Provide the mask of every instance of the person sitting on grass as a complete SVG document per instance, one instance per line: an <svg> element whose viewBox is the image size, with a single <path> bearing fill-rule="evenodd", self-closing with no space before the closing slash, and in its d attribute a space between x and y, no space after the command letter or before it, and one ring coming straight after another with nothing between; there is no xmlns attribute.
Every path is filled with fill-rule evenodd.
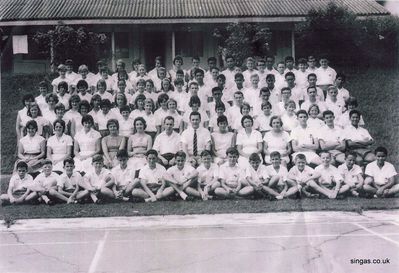
<svg viewBox="0 0 399 273"><path fill-rule="evenodd" d="M52 172L53 165L51 160L45 159L43 162L43 168L42 166L43 171L35 178L30 189L33 193L34 191L39 202L44 202L48 205L53 205L54 201L49 198L53 198L62 199L64 196L57 191L57 185L59 184L60 176L54 172Z"/></svg>
<svg viewBox="0 0 399 273"><path fill-rule="evenodd" d="M365 172L364 191L374 195L374 197L386 197L393 196L399 192L399 185L396 180L397 178L397 173L394 166L390 163L385 161L388 154L387 148L383 147L377 147L375 151L376 160L370 163L366 167Z"/></svg>
<svg viewBox="0 0 399 273"><path fill-rule="evenodd" d="M338 195L343 193L349 190L349 185L343 185L344 181L337 168L331 165L332 156L328 151L324 151L320 153L322 164L316 167L312 176L308 180L308 184L311 188L317 192L322 194L330 199L336 199Z"/></svg>
<svg viewBox="0 0 399 273"><path fill-rule="evenodd" d="M281 195L269 186L269 184L276 184L279 177L275 176L273 177L273 181L268 173L265 165L261 165L261 160L260 156L256 153L252 153L249 158L249 165L246 169L245 174L246 172L246 181L243 183L244 187L239 191L239 195L245 196L247 197L254 194L258 194L261 196L265 196L264 193L270 196L274 199L279 199L277 200L283 199Z"/></svg>
<svg viewBox="0 0 399 273"><path fill-rule="evenodd" d="M113 192L116 199L119 200L128 201L131 196L133 189L139 184L139 180L135 177L136 170L134 169L127 168L127 163L129 158L126 150L119 150L116 154L116 159L118 160L119 164L114 167L111 171L111 173L114 179L114 183L112 187Z"/></svg>
<svg viewBox="0 0 399 273"><path fill-rule="evenodd" d="M163 180L163 176L165 175L166 171L165 167L157 163L158 157L158 152L153 149L146 152L147 164L140 170L138 179L139 179L140 186L132 190L132 194L134 198L144 199L145 202L154 202L163 198L165 188L165 184ZM166 195L170 194L174 192L173 188L169 188L167 192L165 192Z"/></svg>
<svg viewBox="0 0 399 273"><path fill-rule="evenodd" d="M102 203L104 199L114 199L115 197L114 193L112 190L114 183L114 178L111 173L108 169L104 168L104 161L103 156L97 154L92 157L92 161L93 169L84 175L84 188L89 191L91 199L95 203Z"/></svg>
<svg viewBox="0 0 399 273"><path fill-rule="evenodd" d="M281 155L278 151L274 151L270 153L270 159L271 165L265 166L268 173L272 178L268 186L277 192L279 192L281 197L283 198L292 196L298 192L298 189L295 183L290 182L287 180L288 172L287 168L282 163ZM276 177L279 179L274 179Z"/></svg>
<svg viewBox="0 0 399 273"><path fill-rule="evenodd" d="M344 180L345 185L348 185L352 196L358 197L359 196L359 192L362 191L364 182L363 173L362 169L357 165L355 164L356 160L357 154L353 152L346 152L345 155L345 163L344 163L338 167L338 171L339 171Z"/></svg>
<svg viewBox="0 0 399 273"><path fill-rule="evenodd" d="M83 179L80 173L74 170L75 168L75 164L73 159L69 157L63 160L64 172L65 173L61 174L57 185L58 189L58 193L62 195L55 196L59 199L68 203L68 204L77 202L88 196L89 192L86 190L81 190L81 187Z"/></svg>
<svg viewBox="0 0 399 273"><path fill-rule="evenodd" d="M212 162L212 157L210 151L204 150L201 154L201 161L202 163L198 166L197 170L198 174L198 190L200 193L203 200L211 199L210 193L214 192L218 174L218 165Z"/></svg>
<svg viewBox="0 0 399 273"><path fill-rule="evenodd" d="M27 203L32 200L35 195L36 194L32 194L29 188L32 184L33 180L32 176L28 174L28 165L23 161L19 161L16 166L16 173L12 175L8 187L7 193L0 195L0 204L20 204Z"/></svg>
<svg viewBox="0 0 399 273"><path fill-rule="evenodd" d="M175 156L176 165L168 169L164 175L165 182L168 187L164 189L163 196L165 197L169 196L174 192L178 193L183 200L187 200L186 199L188 195L201 198L200 193L195 189L198 177L198 172L190 164L186 164L186 154L182 151L178 151Z"/></svg>
<svg viewBox="0 0 399 273"><path fill-rule="evenodd" d="M312 176L314 172L312 168L306 165L307 163L306 157L303 153L298 153L294 159L295 166L292 167L289 172L287 177L287 181L289 184L296 185L297 190L294 192L299 192L300 196L309 197L318 197L318 194L313 194L309 192L310 188L308 185L310 181L309 180Z"/></svg>
<svg viewBox="0 0 399 273"><path fill-rule="evenodd" d="M237 162L238 162L239 153L237 149L233 147L229 147L226 152L227 158L227 163L223 164L219 169L218 183L216 183L214 192L216 196L224 199L227 198L234 198L238 194L242 187L242 180L245 179L243 173L244 170L239 167Z"/></svg>

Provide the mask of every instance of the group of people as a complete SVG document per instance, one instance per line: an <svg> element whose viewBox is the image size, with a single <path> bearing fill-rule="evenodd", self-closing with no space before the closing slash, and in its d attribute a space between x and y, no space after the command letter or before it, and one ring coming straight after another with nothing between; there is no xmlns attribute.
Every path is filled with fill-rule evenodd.
<svg viewBox="0 0 399 273"><path fill-rule="evenodd" d="M86 65L80 65L77 74L73 70L73 63L70 59L58 67L59 76L52 81L52 88L44 81L38 84L38 96L26 95L22 100L24 108L18 111L16 126L18 145L18 156L7 194L0 195L3 203L20 203L41 201L51 205L55 200L73 203L91 200L96 203L113 199L124 200L138 199L153 201L179 196L185 200L189 197L203 199L245 197L266 197L279 200L290 197L313 197L322 196L333 199L347 195L379 197L394 196L399 190L395 167L386 161L387 149L383 147L370 151L374 141L365 126L357 101L344 86L346 77L330 67L326 57L320 58L318 67L314 55L296 60L289 56L275 65L274 57L247 58L244 69L236 64L233 56L226 56L224 60L226 68L221 71L217 66L217 59L212 57L207 60L207 69L200 68L200 58L192 57L192 68L183 70L183 57L175 56L172 69L168 71L162 66L162 57L155 58L155 68L148 72L138 59L132 62L133 71L127 74L125 62L117 60L115 73L110 74L105 62L98 62L98 74L91 73Z"/></svg>

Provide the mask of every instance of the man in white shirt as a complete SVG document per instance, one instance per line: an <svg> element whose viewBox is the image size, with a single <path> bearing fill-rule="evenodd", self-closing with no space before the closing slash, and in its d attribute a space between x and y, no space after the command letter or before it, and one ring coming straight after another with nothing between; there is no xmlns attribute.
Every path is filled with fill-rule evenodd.
<svg viewBox="0 0 399 273"><path fill-rule="evenodd" d="M161 162L160 163L165 167L169 167L175 164L174 159L174 155L179 151L181 139L180 135L173 130L174 126L174 118L171 116L167 116L164 120L164 126L165 130L155 138L155 142L152 148L158 152L158 157Z"/></svg>

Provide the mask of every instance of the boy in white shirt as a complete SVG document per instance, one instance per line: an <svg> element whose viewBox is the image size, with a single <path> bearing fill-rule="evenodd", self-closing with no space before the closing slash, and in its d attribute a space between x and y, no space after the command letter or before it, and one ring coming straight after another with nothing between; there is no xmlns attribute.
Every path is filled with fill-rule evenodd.
<svg viewBox="0 0 399 273"><path fill-rule="evenodd" d="M283 197L276 191L269 186L270 184L272 185L276 184L279 178L278 176L271 177L268 173L265 165L261 165L261 159L259 155L254 153L249 156L249 165L246 169L245 174L245 178L246 180L243 188L239 191L239 195L242 196L247 197L253 194L257 193L262 195L266 194L280 201ZM275 181L270 181L273 179Z"/></svg>
<svg viewBox="0 0 399 273"><path fill-rule="evenodd" d="M31 191L36 193L39 201L44 201L48 205L53 205L54 203L48 196L54 197L60 199L63 197L57 190L57 186L59 182L60 176L52 171L52 160L46 159L43 163L43 168L42 166L43 171L35 178L31 187Z"/></svg>
<svg viewBox="0 0 399 273"><path fill-rule="evenodd" d="M219 170L218 183L215 184L215 195L221 198L234 198L235 195L239 195L241 189L244 181L245 186L247 184L244 180L243 173L244 170L239 167L237 163L239 155L238 149L231 147L227 149L226 154L229 161L221 166L220 166Z"/></svg>
<svg viewBox="0 0 399 273"><path fill-rule="evenodd" d="M128 201L131 195L134 188L139 185L140 182L138 178L135 178L136 169L127 169L127 163L129 158L126 150L118 150L116 157L119 162L119 164L112 169L111 173L114 179L114 183L112 187L112 190L116 199L119 200Z"/></svg>
<svg viewBox="0 0 399 273"><path fill-rule="evenodd" d="M40 94L39 96L35 97L35 100L39 107L42 111L48 108L48 105L46 101L46 96L48 93L48 89L47 82L45 81L41 81L38 86L38 87Z"/></svg>
<svg viewBox="0 0 399 273"><path fill-rule="evenodd" d="M387 148L383 147L377 147L375 151L376 160L370 163L366 166L365 173L366 177L364 183L364 191L371 194L374 194L374 197L387 197L392 196L399 192L399 185L396 180L397 180L397 173L394 166L390 163L385 161L388 154Z"/></svg>
<svg viewBox="0 0 399 273"><path fill-rule="evenodd" d="M144 199L145 202L154 202L158 200L161 200L164 196L168 196L174 192L173 188L169 188L165 191L166 184L163 178L167 170L161 165L157 163L158 157L158 152L152 149L146 152L147 164L143 167L142 167L139 173L139 178L140 187L134 189L132 193L133 197Z"/></svg>
<svg viewBox="0 0 399 273"><path fill-rule="evenodd" d="M330 199L336 199L338 194L341 194L345 192L349 189L349 185L342 185L344 181L337 168L330 164L331 160L331 153L324 151L320 153L322 164L316 167L312 176L308 180L308 185L314 190L324 195Z"/></svg>
<svg viewBox="0 0 399 273"><path fill-rule="evenodd" d="M353 152L346 152L345 157L345 163L341 164L338 168L338 172L339 171L344 180L345 185L347 185L352 195L356 197L359 196L359 192L363 189L364 180L363 176L363 172L359 165L355 165L357 154Z"/></svg>
<svg viewBox="0 0 399 273"><path fill-rule="evenodd" d="M306 165L306 158L304 154L298 154L295 156L294 161L295 165L290 170L287 177L287 182L292 185L295 185L292 190L291 194L298 192L302 196L314 198L314 197L318 197L318 194L312 194L309 190L311 189L309 185L310 182L314 181L310 179L315 171L312 168Z"/></svg>
<svg viewBox="0 0 399 273"><path fill-rule="evenodd" d="M57 185L58 187L58 192L65 198L60 198L62 196L58 196L60 200L67 202L68 204L72 203L76 203L77 201L81 200L86 197L90 193L86 190L79 190L81 187L83 179L79 172L74 171L75 166L73 158L66 158L63 162L64 169L64 173L61 174Z"/></svg>
<svg viewBox="0 0 399 273"><path fill-rule="evenodd" d="M250 88L251 83L250 79L253 74L257 74L257 70L255 68L255 59L251 57L248 57L246 61L246 65L247 69L242 73L244 77L244 82L245 80L244 86L248 88L249 86Z"/></svg>
<svg viewBox="0 0 399 273"><path fill-rule="evenodd" d="M318 81L318 85L325 93L326 91L328 86L334 84L335 79L337 74L335 70L329 66L329 62L327 58L323 57L319 59L320 67L315 70L315 74L317 75Z"/></svg>
<svg viewBox="0 0 399 273"><path fill-rule="evenodd" d="M7 193L0 195L0 204L19 204L26 203L36 197L35 193L31 194L31 190L29 189L33 182L32 176L28 174L28 165L23 161L19 161L16 166L16 172L11 178L8 187Z"/></svg>
<svg viewBox="0 0 399 273"><path fill-rule="evenodd" d="M212 162L212 157L209 151L206 150L201 153L201 161L202 163L198 166L197 170L198 174L198 187L197 189L201 196L202 200L207 200L213 198L209 194L214 191L217 185L218 171L218 165Z"/></svg>
<svg viewBox="0 0 399 273"><path fill-rule="evenodd" d="M186 164L186 153L182 151L176 152L175 159L176 165L169 168L166 172L163 177L167 187L163 193L163 197L167 197L175 192L185 201L188 195L201 198L200 193L196 189L196 185L198 177L198 172L190 164Z"/></svg>
<svg viewBox="0 0 399 273"><path fill-rule="evenodd" d="M115 197L114 193L112 190L114 183L114 178L111 173L108 169L104 168L104 161L103 156L97 154L92 157L92 164L94 168L84 175L84 180L83 187L89 191L91 199L95 203L103 203L103 198L114 199Z"/></svg>

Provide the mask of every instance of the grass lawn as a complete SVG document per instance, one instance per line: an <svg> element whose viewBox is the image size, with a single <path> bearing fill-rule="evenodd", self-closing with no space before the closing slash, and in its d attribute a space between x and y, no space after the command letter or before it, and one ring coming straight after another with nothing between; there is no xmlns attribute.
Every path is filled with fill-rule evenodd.
<svg viewBox="0 0 399 273"><path fill-rule="evenodd" d="M1 208L0 219L4 219L8 223L21 219L44 218L54 218L122 216L175 215L204 214L237 213L258 213L292 211L320 211L324 210L337 211L353 211L361 213L362 210L382 209L399 209L399 198L375 199L353 198L349 198L341 200L317 199L291 200L290 199L278 201L260 200L214 200L205 202L201 201L166 201L151 203L113 203L97 205L95 204L75 204L71 205L63 204L59 204L52 206L48 206L43 204L37 205L5 206Z"/></svg>

